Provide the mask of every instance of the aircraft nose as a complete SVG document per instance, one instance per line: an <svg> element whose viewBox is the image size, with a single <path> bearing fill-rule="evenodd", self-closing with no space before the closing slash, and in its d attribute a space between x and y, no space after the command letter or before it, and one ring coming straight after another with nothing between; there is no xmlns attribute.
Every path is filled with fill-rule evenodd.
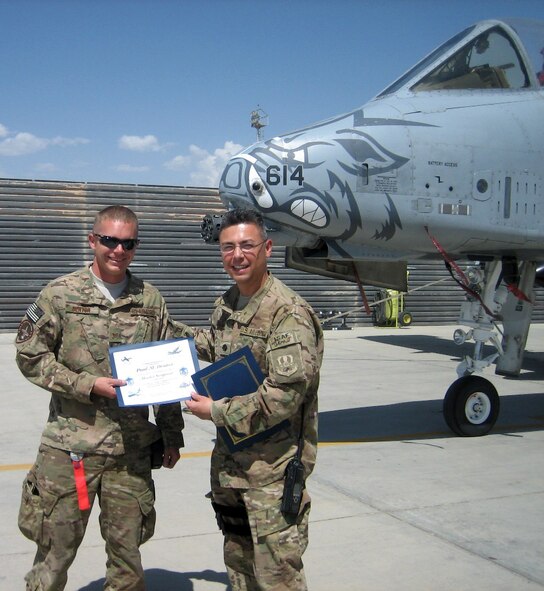
<svg viewBox="0 0 544 591"><path fill-rule="evenodd" d="M252 205L252 201L245 191L245 186L246 170L249 163L238 157L233 157L227 164L222 174L219 185L219 190L220 198L227 207L244 206Z"/></svg>
<svg viewBox="0 0 544 591"><path fill-rule="evenodd" d="M221 178L219 187L220 191L235 190L241 190L244 168L244 161L237 157L235 157L228 161Z"/></svg>
<svg viewBox="0 0 544 591"><path fill-rule="evenodd" d="M250 154L242 154L232 158L228 163L222 175L219 186L220 196L224 204L228 207L236 207L236 206L257 208L263 210L267 210L273 206L273 199L269 192L265 183L259 174L255 165L256 161Z"/></svg>

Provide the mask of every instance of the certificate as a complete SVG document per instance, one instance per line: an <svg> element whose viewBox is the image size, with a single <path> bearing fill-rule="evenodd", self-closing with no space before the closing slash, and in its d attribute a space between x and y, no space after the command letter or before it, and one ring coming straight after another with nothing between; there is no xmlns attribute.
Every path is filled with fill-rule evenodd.
<svg viewBox="0 0 544 591"><path fill-rule="evenodd" d="M109 353L113 377L126 381L126 386L116 387L119 406L133 406L159 404L189 399L194 388L191 377L199 368L194 342L192 338L169 340L111 347Z"/></svg>

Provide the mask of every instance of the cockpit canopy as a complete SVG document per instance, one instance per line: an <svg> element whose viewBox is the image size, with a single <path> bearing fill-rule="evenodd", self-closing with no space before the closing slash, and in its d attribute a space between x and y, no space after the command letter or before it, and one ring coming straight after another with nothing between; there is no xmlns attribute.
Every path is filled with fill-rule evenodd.
<svg viewBox="0 0 544 591"><path fill-rule="evenodd" d="M504 89L516 90L538 86L544 86L544 22L538 21L483 21L464 30L439 47L381 93L378 98L403 89L412 92L443 90Z"/></svg>

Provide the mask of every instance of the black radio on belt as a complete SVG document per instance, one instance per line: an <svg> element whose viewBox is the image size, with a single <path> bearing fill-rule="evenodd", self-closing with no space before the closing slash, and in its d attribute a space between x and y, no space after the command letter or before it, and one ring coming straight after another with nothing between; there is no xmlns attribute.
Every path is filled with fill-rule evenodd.
<svg viewBox="0 0 544 591"><path fill-rule="evenodd" d="M282 513L292 515L298 515L304 487L304 467L299 457L295 456L288 464L285 472L284 483L284 490L282 500L281 509Z"/></svg>
<svg viewBox="0 0 544 591"><path fill-rule="evenodd" d="M284 476L284 490L282 499L281 512L287 515L298 515L302 498L304 487L304 466L301 460L302 456L303 440L304 403L301 408L301 421L297 449L295 456L290 460L286 468Z"/></svg>

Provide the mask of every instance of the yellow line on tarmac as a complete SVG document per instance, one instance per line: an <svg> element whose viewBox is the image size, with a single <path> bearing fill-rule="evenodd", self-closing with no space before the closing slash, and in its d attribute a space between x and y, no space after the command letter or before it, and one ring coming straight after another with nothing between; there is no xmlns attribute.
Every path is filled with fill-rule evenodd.
<svg viewBox="0 0 544 591"><path fill-rule="evenodd" d="M362 438L345 441L318 442L318 447L327 447L353 445L364 443L413 440L423 440L438 437L453 437L453 433L446 431L424 432L416 433L394 434L387 436ZM495 434L506 434L520 432L539 430L544 427L544 422L542 423L536 423L516 425L502 426L495 431L491 431L490 435ZM211 450L205 451L187 452L181 453L181 459L189 459L207 457L211 457ZM23 470L29 470L33 464L14 464L10 465L0 465L0 472Z"/></svg>
<svg viewBox="0 0 544 591"><path fill-rule="evenodd" d="M12 471L23 470L29 470L32 466L32 464L10 464L6 465L0 465L0 472ZM201 452L190 452L181 454L181 459L188 459L202 457L207 457L211 456L211 451L203 451Z"/></svg>
<svg viewBox="0 0 544 591"><path fill-rule="evenodd" d="M6 465L0 465L0 472L23 470L27 471L31 468L32 464L8 464ZM211 451L198 451L196 452L187 452L181 453L181 459L189 459L205 457L211 457ZM318 443L319 447L326 446L334 446L355 444L373 440L369 439L368 440L356 441L334 442L328 442Z"/></svg>
<svg viewBox="0 0 544 591"><path fill-rule="evenodd" d="M207 457L211 456L211 451L204 451L200 452L193 452L181 453L181 459L186 458L188 459L202 457Z"/></svg>
<svg viewBox="0 0 544 591"><path fill-rule="evenodd" d="M23 470L28 470L31 468L32 464L15 464L11 465L0 465L0 472L6 471Z"/></svg>

